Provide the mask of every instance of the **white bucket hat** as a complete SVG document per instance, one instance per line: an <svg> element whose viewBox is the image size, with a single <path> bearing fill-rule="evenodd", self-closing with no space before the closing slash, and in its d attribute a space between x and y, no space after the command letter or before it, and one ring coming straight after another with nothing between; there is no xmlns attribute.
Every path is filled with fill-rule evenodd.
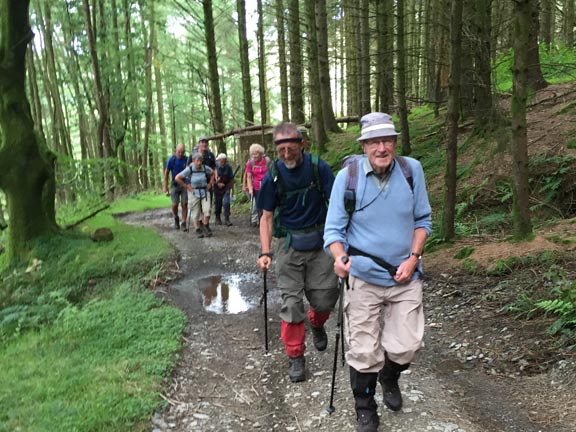
<svg viewBox="0 0 576 432"><path fill-rule="evenodd" d="M216 158L217 162L218 161L222 159L227 159L227 158L226 154L222 153L220 153Z"/></svg>
<svg viewBox="0 0 576 432"><path fill-rule="evenodd" d="M362 141L374 138L389 136L398 136L399 134L395 129L391 116L387 114L378 112L375 112L364 115L360 120L361 130L361 136L356 141Z"/></svg>

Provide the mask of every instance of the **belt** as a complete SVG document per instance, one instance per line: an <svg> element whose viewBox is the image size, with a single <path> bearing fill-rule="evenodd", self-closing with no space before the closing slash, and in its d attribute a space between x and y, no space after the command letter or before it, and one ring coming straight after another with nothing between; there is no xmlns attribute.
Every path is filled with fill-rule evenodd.
<svg viewBox="0 0 576 432"><path fill-rule="evenodd" d="M350 245L349 244L348 250L348 254L352 256L363 256L369 258L381 267L387 270L392 277L394 277L397 271L397 267L392 265L386 261L380 258L367 253L360 250Z"/></svg>

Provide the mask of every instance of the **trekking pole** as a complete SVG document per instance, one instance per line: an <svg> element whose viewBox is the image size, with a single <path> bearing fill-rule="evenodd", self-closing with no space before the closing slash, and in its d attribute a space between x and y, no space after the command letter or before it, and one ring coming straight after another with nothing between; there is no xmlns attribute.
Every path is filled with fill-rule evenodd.
<svg viewBox="0 0 576 432"><path fill-rule="evenodd" d="M343 324L343 305L344 283L344 278L338 278L339 298L339 306L337 324L337 331L335 337L335 343L332 376L330 400L329 405L325 410L330 414L336 411L333 403L337 367L339 344L340 338L342 335L342 359L344 362L344 355ZM342 261L345 265L348 261L348 256L343 256Z"/></svg>
<svg viewBox="0 0 576 432"><path fill-rule="evenodd" d="M267 304L267 270L265 269L263 273L263 286L264 316L264 320L265 342L265 349L267 355L268 353L268 328L267 321L268 323Z"/></svg>

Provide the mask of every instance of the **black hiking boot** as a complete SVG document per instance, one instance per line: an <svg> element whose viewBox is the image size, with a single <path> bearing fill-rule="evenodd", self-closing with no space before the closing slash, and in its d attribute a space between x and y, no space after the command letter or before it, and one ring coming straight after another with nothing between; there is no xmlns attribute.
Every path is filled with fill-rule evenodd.
<svg viewBox="0 0 576 432"><path fill-rule="evenodd" d="M323 326L319 327L311 327L312 332L313 336L313 341L315 348L319 351L324 351L327 347L328 339L327 334Z"/></svg>
<svg viewBox="0 0 576 432"><path fill-rule="evenodd" d="M216 215L215 217L215 221L216 225L222 225L222 221L220 215Z"/></svg>
<svg viewBox="0 0 576 432"><path fill-rule="evenodd" d="M386 357L385 364L382 370L378 374L378 380L382 386L384 403L387 407L393 411L398 411L402 408L403 402L401 393L398 382L402 371L408 369L410 364L401 365L390 360Z"/></svg>
<svg viewBox="0 0 576 432"><path fill-rule="evenodd" d="M225 221L224 222L226 226L231 226L233 225L229 218L230 217L225 217Z"/></svg>
<svg viewBox="0 0 576 432"><path fill-rule="evenodd" d="M377 432L379 424L379 417L376 410L371 411L365 410L357 411L357 425L356 432Z"/></svg>
<svg viewBox="0 0 576 432"><path fill-rule="evenodd" d="M203 230L204 229L199 228L197 229L196 230L196 234L197 238L204 238L205 236Z"/></svg>
<svg viewBox="0 0 576 432"><path fill-rule="evenodd" d="M378 432L379 418L377 411L377 405L374 398L377 377L377 373L360 373L350 366L350 379L355 401L355 408L357 420L356 432Z"/></svg>
<svg viewBox="0 0 576 432"><path fill-rule="evenodd" d="M179 230L180 228L180 224L179 217L177 216L175 216L174 221L174 229Z"/></svg>
<svg viewBox="0 0 576 432"><path fill-rule="evenodd" d="M294 358L289 358L290 365L288 373L290 379L292 383L305 381L306 378L305 373L305 358L302 354L302 356Z"/></svg>
<svg viewBox="0 0 576 432"><path fill-rule="evenodd" d="M182 230L183 232L187 232L189 231L189 227L187 223L187 221L183 220L182 223Z"/></svg>
<svg viewBox="0 0 576 432"><path fill-rule="evenodd" d="M202 228L204 233L204 236L207 237L212 237L213 233L208 224L204 224Z"/></svg>

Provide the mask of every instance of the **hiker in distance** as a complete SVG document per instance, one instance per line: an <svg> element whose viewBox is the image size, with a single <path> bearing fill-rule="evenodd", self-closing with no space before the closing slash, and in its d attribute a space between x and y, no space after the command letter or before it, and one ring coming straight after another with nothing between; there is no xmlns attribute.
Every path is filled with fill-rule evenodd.
<svg viewBox="0 0 576 432"><path fill-rule="evenodd" d="M234 183L234 172L232 168L228 163L226 154L221 153L216 157L217 169L214 192L215 202L215 219L217 225L222 225L221 215L223 207L224 211L224 223L227 227L232 225L230 220L231 194L230 196Z"/></svg>
<svg viewBox="0 0 576 432"><path fill-rule="evenodd" d="M268 169L271 160L265 155L265 150L263 146L257 143L253 143L249 149L250 159L247 161L245 170L246 176L246 189L251 202L251 213L250 220L251 226L258 226L262 213L261 209L258 208L257 202L260 191L261 183Z"/></svg>
<svg viewBox="0 0 576 432"><path fill-rule="evenodd" d="M327 336L324 325L338 298L337 278L333 271L333 260L323 252L323 230L327 208L327 201L331 192L334 176L328 165L316 156L302 151L302 136L294 123L281 123L274 128L273 139L278 157L270 166L262 182L257 204L262 210L260 230L261 253L256 264L263 271L268 270L274 258L278 287L281 291L282 303L280 314L281 322L281 336L289 362L288 376L293 383L306 380L305 363L305 320L307 315L312 331L314 347L321 352L327 348ZM304 294L311 306L306 314L304 306ZM277 239L273 249L272 237Z"/></svg>
<svg viewBox="0 0 576 432"><path fill-rule="evenodd" d="M402 398L398 382L401 372L408 368L422 345L424 329L424 319L422 303L422 255L425 242L431 230L431 213L422 166L416 159L395 156L398 135L389 114L375 112L362 116L360 142L364 155L353 160L338 173L332 190L324 234L324 246L334 259L334 271L340 278L348 278L349 285L345 291L345 331L348 347L346 355L357 418L357 432L373 432L378 430L379 419L374 396L378 380L382 384L384 401L389 410L398 411L402 406Z"/></svg>
<svg viewBox="0 0 576 432"><path fill-rule="evenodd" d="M178 230L180 227L180 219L178 215L178 209L179 203L181 203L182 221L183 230L187 232L187 225L186 221L187 217L187 213L188 195L185 187L176 182L175 177L187 167L187 158L185 152L184 144L177 144L174 155L169 158L164 171L164 191L166 195L171 197L172 211L174 218L174 228ZM172 179L169 190L168 186L168 178L170 172Z"/></svg>
<svg viewBox="0 0 576 432"><path fill-rule="evenodd" d="M209 222L211 211L211 199L208 191L212 185L211 182L214 177L212 169L202 163L202 156L198 151L191 156L192 164L176 176L176 182L187 189L190 212L190 217L194 224L196 234L197 238L212 237L212 231L209 226Z"/></svg>
<svg viewBox="0 0 576 432"><path fill-rule="evenodd" d="M216 159L214 153L209 149L208 144L209 140L207 136L200 136L198 141L198 145L194 146L191 154L188 160L187 166L191 166L193 162L192 157L194 153L200 153L202 156L202 164L212 169L213 174L211 178L208 183L208 187L210 198L211 204L214 200L213 188L211 189L212 185L215 184L216 168Z"/></svg>

